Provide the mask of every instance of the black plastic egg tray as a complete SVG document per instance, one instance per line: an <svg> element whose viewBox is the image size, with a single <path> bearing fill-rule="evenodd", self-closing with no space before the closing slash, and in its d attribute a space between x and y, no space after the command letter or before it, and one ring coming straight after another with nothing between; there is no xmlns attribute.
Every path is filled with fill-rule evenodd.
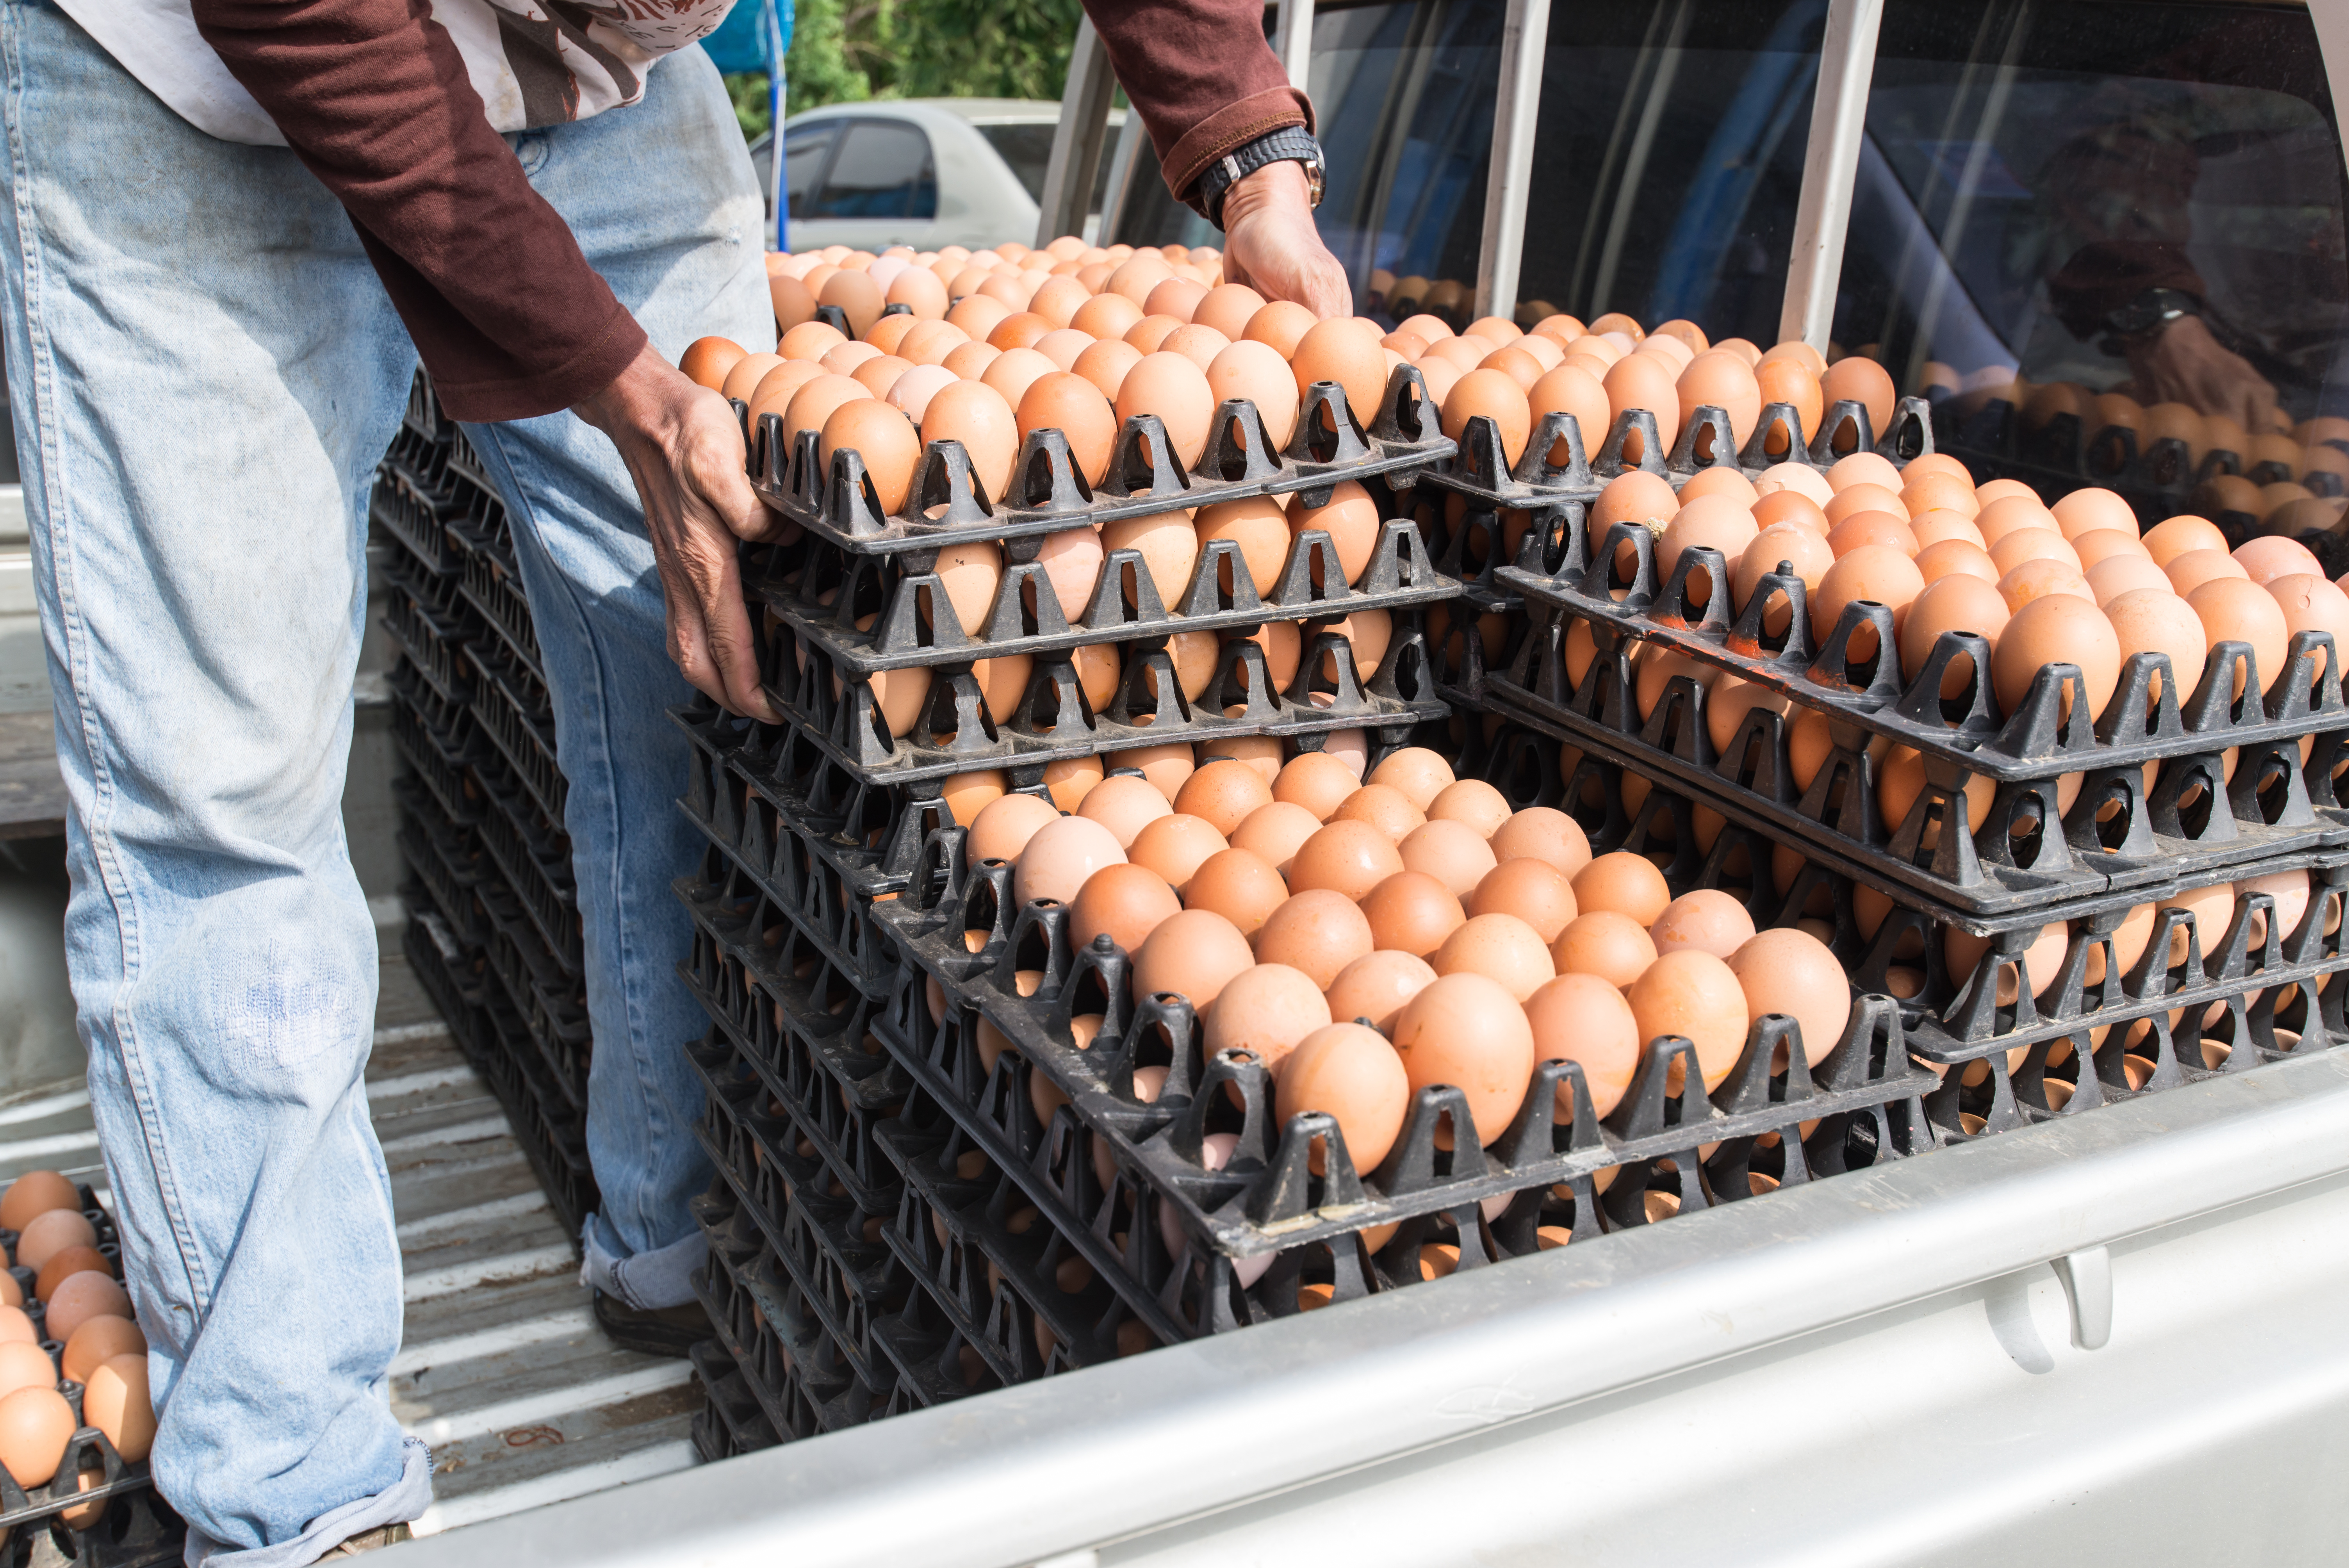
<svg viewBox="0 0 2349 1568"><path fill-rule="evenodd" d="M823 647L839 668L862 673L984 657L1061 655L1082 645L1163 639L1177 633L1250 630L1269 620L1330 621L1364 611L1395 612L1453 598L1459 585L1437 570L1412 519L1389 516L1358 585L1348 586L1335 545L1327 531L1309 530L1296 536L1277 581L1258 586L1235 542L1218 539L1203 545L1189 583L1158 585L1138 550L1109 552L1082 614L1074 624L1066 618L1033 540L1011 542L998 593L978 632L966 634L947 599L932 549L875 558L818 548L786 579L753 583L753 593L809 645Z"/></svg>
<svg viewBox="0 0 2349 1568"><path fill-rule="evenodd" d="M1136 415L1119 429L1102 486L1087 483L1059 429L1032 430L1019 447L1006 495L988 496L959 440L928 442L916 468L903 511L885 514L857 452L838 450L825 465L818 431L805 431L787 444L780 416L769 414L746 431L753 488L769 507L812 534L855 553L879 554L970 542L1016 540L1069 528L1261 496L1327 490L1340 481L1427 465L1451 456L1454 443L1441 433L1419 371L1405 365L1392 371L1374 418L1366 429L1336 383L1314 383L1302 396L1295 434L1285 449L1275 451L1253 403L1227 399L1216 408L1200 460L1186 469L1174 455L1164 427L1154 416Z"/></svg>
<svg viewBox="0 0 2349 1568"><path fill-rule="evenodd" d="M533 799L495 761L477 765L490 807L481 816L478 830L481 842L554 961L575 975L584 970L584 941L570 840L559 824L549 821Z"/></svg>
<svg viewBox="0 0 2349 1568"><path fill-rule="evenodd" d="M1816 435L1806 446L1801 439L1798 412L1788 403L1765 405L1742 452L1732 448L1732 424L1725 410L1708 405L1693 408L1668 454L1652 411L1632 408L1619 413L1596 459L1589 457L1584 435L1574 415L1557 411L1535 421L1518 460L1510 466L1495 424L1481 416L1465 420L1455 456L1419 475L1422 484L1483 500L1493 509L1524 510L1593 501L1609 480L1637 469L1669 480L1675 490L1710 467L1732 466L1750 478L1789 460L1823 470L1853 451L1874 451L1898 466L1934 449L1930 410L1921 398L1902 398L1882 439L1878 439L1864 405L1847 398L1824 410ZM1624 454L1635 434L1641 444L1640 459L1628 461ZM1568 452L1563 465L1551 459L1562 443Z"/></svg>
<svg viewBox="0 0 2349 1568"><path fill-rule="evenodd" d="M2237 865L2349 847L2349 814L2336 790L2349 762L2349 727L2318 732L2305 764L2294 734L2239 740L2240 729L2222 725L2160 744L2173 748L2146 786L2147 745L2042 744L2049 732L2087 735L2085 726L2059 724L2064 682L2079 678L2073 665L2051 665L2002 740L2042 759L2006 763L1985 743L1981 771L2023 774L2000 781L1982 825L1971 832L1941 832L1942 824L1971 810L1963 792L1974 765L1922 747L1926 780L1902 822L1887 826L1878 799L1879 738L1904 745L1924 727L1876 714L1831 714L1831 748L1806 788L1799 783L1790 758L1791 717L1759 707L1744 715L1726 748L1713 747L1705 710L1709 688L1685 675L1669 679L1644 721L1638 714L1631 657L1639 638L1613 624L1588 622L1595 650L1578 686L1569 676L1566 645L1578 619L1568 611L1543 607L1529 621L1506 672L1483 671L1475 693L1493 707L1589 752L1691 790L1726 817L1783 835L1808 854L1920 901L1944 918L1969 924L2177 880L2220 881ZM2142 682L2162 656L2133 658L2127 680ZM2294 669L2305 675L2314 633L2301 634ZM2067 813L2060 798L2065 775L2083 776ZM2160 729L2170 730L2178 709L2165 698ZM2218 661L2248 647L2227 643L2212 655ZM1940 679L1937 661L1919 683ZM2238 753L2230 781L2226 751Z"/></svg>
<svg viewBox="0 0 2349 1568"><path fill-rule="evenodd" d="M387 682L395 695L389 728L395 748L450 821L462 825L477 823L491 808L474 769L477 764L495 752L479 735L469 707L447 706L437 721L419 697L431 692L419 673L402 658L388 674Z"/></svg>
<svg viewBox="0 0 2349 1568"><path fill-rule="evenodd" d="M2133 910L2207 883L2183 879L2072 905L2044 905L1974 928L1992 943L1971 974L1951 970L1940 939L1946 921L1900 901L1899 890L1805 861L1780 878L1781 836L1711 814L1690 797L1533 730L1512 726L1455 762L1463 774L1491 781L1515 807L1552 806L1577 818L1596 853L1626 849L1655 859L1675 894L1703 886L1734 892L1760 930L1815 918L1831 928L1826 941L1858 991L1899 995L1911 1056L1931 1062L2005 1064L2011 1055L2093 1035L2103 1087L2074 1085L2074 1110L2120 1094L2172 1086L2224 1065L2229 1072L2343 1043L2343 1000L2349 993L2337 917L2349 890L2349 855L2296 856L2237 868L2231 881L2300 869L2310 875L2311 901L2298 929L2251 944L2248 934L2274 905L2268 893L2239 893L2224 930L2202 931L2186 912L2159 913L2141 962L2124 973L2110 944L2113 933ZM2033 979L2020 958L2045 924L2062 919L2072 928L2058 974ZM2159 1037L2140 1047L2127 1041L2128 1026L2146 1019ZM1870 922L1857 905L1863 889L1881 895ZM2122 1059L2124 1048L2146 1058L2134 1069ZM2010 981L2017 1000L2000 1001ZM2033 1101L2042 1114L2064 1109ZM2173 1030L2167 1015L2185 1008ZM2223 1004L2224 1017L2202 1016Z"/></svg>
<svg viewBox="0 0 2349 1568"><path fill-rule="evenodd" d="M72 1408L78 1422L52 1480L37 1486L23 1486L0 1467L0 1568L160 1568L181 1562L185 1549L185 1523L155 1490L147 1461L126 1461L102 1432L81 1423L83 1386L60 1379L57 1387ZM101 1515L82 1527L68 1526L63 1516L67 1511L102 1502Z"/></svg>
<svg viewBox="0 0 2349 1568"><path fill-rule="evenodd" d="M1372 738L1447 716L1448 709L1436 692L1416 611L1399 611L1386 653L1369 681L1358 676L1350 643L1336 632L1322 631L1302 647L1295 679L1287 690L1274 690L1261 645L1241 635L1226 638L1214 673L1195 702L1185 697L1163 638L1127 645L1120 686L1097 712L1068 657L1039 657L1020 702L1000 721L990 715L968 660L936 665L923 707L904 736L893 737L869 680L835 666L821 645L799 644L788 624L770 627L761 662L765 691L777 710L801 726L836 760L869 782L912 784L978 769L1087 758L1124 748L1262 735L1302 738L1350 728L1370 731Z"/></svg>
<svg viewBox="0 0 2349 1568"><path fill-rule="evenodd" d="M884 917L919 972L895 992L873 1029L924 1088L999 1144L988 1151L1009 1165L1031 1160L1061 1117L1111 1140L1117 1162L1178 1201L1189 1231L1229 1255L1244 1256L1526 1190L1581 1181L1599 1171L1675 1159L1689 1171L1695 1142L1735 1144L1801 1121L1879 1112L1926 1087L1908 1060L1899 1007L1889 998L1861 998L1844 1038L1814 1073L1795 1068L1772 1078L1767 1067L1795 1025L1781 1018L1758 1024L1738 1068L1711 1099L1667 1094L1669 1068L1693 1050L1685 1041L1657 1041L1632 1088L1603 1125L1592 1112L1578 1065L1557 1060L1539 1065L1516 1122L1481 1152L1438 1150L1440 1124L1467 1125L1467 1101L1455 1090L1432 1086L1414 1096L1402 1134L1378 1171L1356 1171L1342 1154L1342 1135L1326 1115L1274 1124L1269 1074L1245 1051L1204 1059L1197 1019L1182 997L1130 998L1128 954L1105 940L1072 953L1064 905L1040 901L1013 911L1008 862L963 865L960 829L935 833L922 878ZM1200 1161L1201 1138L1223 1130L1238 1133L1242 1151L1229 1171L1209 1171ZM1154 1104L1136 1097L1133 1069L1151 1064L1168 1067L1166 1086ZM1042 1116L1024 1078L1040 1070L1071 1104ZM974 1033L980 1014L1013 1044L988 1067ZM1103 1020L1089 1049L1071 1044L1070 1019L1095 1013ZM1330 1145L1328 1177L1313 1177L1308 1164L1315 1139ZM1032 995L1019 995L1013 976L1021 970L1040 975ZM938 982L945 1010L936 1016L924 976ZM1570 1126L1554 1121L1551 1104L1576 1106Z"/></svg>
<svg viewBox="0 0 2349 1568"><path fill-rule="evenodd" d="M550 692L542 681L519 659L501 658L483 645L474 663L481 676L471 707L479 727L549 820L563 821L569 786L558 765Z"/></svg>
<svg viewBox="0 0 2349 1568"><path fill-rule="evenodd" d="M481 505L450 523L450 531L463 550L459 588L464 599L505 645L506 655L522 663L537 681L543 682L543 660L514 557L510 521L502 501L493 495L484 495Z"/></svg>
<svg viewBox="0 0 2349 1568"><path fill-rule="evenodd" d="M1740 614L1717 589L1732 577L1721 551L1695 545L1682 551L1669 575L1658 572L1655 534L1638 524L1618 523L1594 542L1584 527L1528 535L1517 563L1500 570L1503 583L1575 620L1674 652L1756 684L1790 701L1965 769L2005 781L2092 769L2129 767L2202 751L2288 741L2349 728L2349 711L2329 634L2312 630L2292 635L2281 677L2261 669L2249 644L2224 641L2211 649L2184 698L2166 655L2141 652L2123 663L2115 694L2101 716L2087 713L2082 673L2068 662L2045 665L2016 710L2002 712L1992 687L1990 643L1974 633L1942 633L1913 680L1902 676L1892 609L1867 600L1847 604L1823 639L1813 634L1804 583L1790 572L1764 573ZM1774 608L1788 613L1784 631L1770 633L1764 622Z"/></svg>
<svg viewBox="0 0 2349 1568"><path fill-rule="evenodd" d="M851 1359L812 1313L812 1304L787 1271L749 1209L722 1178L691 1206L710 1243L709 1260L696 1274L695 1287L715 1331L719 1357L698 1346L692 1359L739 1451L854 1427L883 1412L888 1391L886 1380L877 1389L855 1370L869 1358Z"/></svg>

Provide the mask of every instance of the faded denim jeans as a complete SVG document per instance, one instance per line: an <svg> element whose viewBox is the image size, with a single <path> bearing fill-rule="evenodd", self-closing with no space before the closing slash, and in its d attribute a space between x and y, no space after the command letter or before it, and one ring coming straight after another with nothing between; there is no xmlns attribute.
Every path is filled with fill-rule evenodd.
<svg viewBox="0 0 2349 1568"><path fill-rule="evenodd" d="M0 263L7 368L69 812L67 951L92 1098L162 1421L153 1457L161 1491L191 1522L190 1563L295 1568L353 1532L418 1515L430 1499L427 1457L390 1414L387 1374L402 1334L401 1267L389 1182L363 1088L377 993L377 941L339 820L366 603L365 504L372 470L399 424L416 355L339 206L287 150L215 141L176 117L50 5L0 0L0 119L8 140ZM700 1017L675 969L690 938L668 882L695 858L693 832L671 804L686 774L685 745L663 710L690 694L666 657L662 601L634 489L609 442L568 414L470 432L507 500L553 693L583 914L594 1037L587 1140L605 1204L586 1235L587 1277L637 1306L677 1305L702 1250L686 1203L709 1175L690 1131L701 1097L680 1050ZM759 193L725 90L706 55L689 49L655 70L642 105L512 140L526 170L665 355L712 332L770 346Z"/></svg>

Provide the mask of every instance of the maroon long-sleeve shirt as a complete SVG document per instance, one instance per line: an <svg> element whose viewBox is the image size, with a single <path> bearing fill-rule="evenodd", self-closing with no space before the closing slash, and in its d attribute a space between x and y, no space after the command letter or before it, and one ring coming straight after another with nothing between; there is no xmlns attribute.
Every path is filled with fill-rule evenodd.
<svg viewBox="0 0 2349 1568"><path fill-rule="evenodd" d="M509 146L492 129L454 42L431 16L429 0L192 0L200 32L279 127L290 147L345 205L450 416L477 423L535 417L576 405L608 385L642 348L647 335L584 256L564 221L533 190ZM1259 0L1086 0L1120 80L1149 130L1171 188L1183 198L1214 159L1270 130L1312 122L1305 96L1293 90L1264 38Z"/></svg>

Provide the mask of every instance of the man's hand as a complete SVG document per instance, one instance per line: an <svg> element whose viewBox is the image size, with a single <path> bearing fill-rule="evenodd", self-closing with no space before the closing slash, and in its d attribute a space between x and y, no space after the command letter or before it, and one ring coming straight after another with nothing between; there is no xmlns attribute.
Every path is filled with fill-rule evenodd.
<svg viewBox="0 0 2349 1568"><path fill-rule="evenodd" d="M1342 266L1323 244L1315 223L1304 168L1294 160L1283 160L1253 171L1234 183L1226 193L1223 212L1226 234L1224 279L1252 287L1268 300L1288 300L1304 305L1322 318L1352 315L1350 287Z"/></svg>
<svg viewBox="0 0 2349 1568"><path fill-rule="evenodd" d="M2183 315L2168 323L2158 335L2130 348L2128 357L2146 402L2172 401L2183 403L2206 415L2222 415L2236 421L2255 436L2273 432L2277 391L2251 364L2218 341L2199 316Z"/></svg>
<svg viewBox="0 0 2349 1568"><path fill-rule="evenodd" d="M750 485L740 429L725 398L689 381L647 344L612 384L572 411L611 438L626 463L642 502L667 603L669 654L692 686L738 715L771 723L778 720L761 688L737 555L739 542L768 532L771 521Z"/></svg>

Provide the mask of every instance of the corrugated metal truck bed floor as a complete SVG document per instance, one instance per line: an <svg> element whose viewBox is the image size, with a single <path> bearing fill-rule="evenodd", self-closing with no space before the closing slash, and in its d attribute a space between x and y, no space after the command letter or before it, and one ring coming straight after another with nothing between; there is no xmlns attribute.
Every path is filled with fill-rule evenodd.
<svg viewBox="0 0 2349 1568"><path fill-rule="evenodd" d="M460 1053L386 933L375 1047L367 1074L373 1119L389 1168L406 1276L405 1338L393 1369L392 1405L404 1427L433 1448L436 1501L417 1532L435 1532L676 1470L692 1462L688 1427L699 1400L687 1361L642 1356L615 1347L594 1325L569 1239L543 1197L498 1104ZM44 1166L91 1183L109 1202L84 1091L56 1087L0 1106L0 1181Z"/></svg>

